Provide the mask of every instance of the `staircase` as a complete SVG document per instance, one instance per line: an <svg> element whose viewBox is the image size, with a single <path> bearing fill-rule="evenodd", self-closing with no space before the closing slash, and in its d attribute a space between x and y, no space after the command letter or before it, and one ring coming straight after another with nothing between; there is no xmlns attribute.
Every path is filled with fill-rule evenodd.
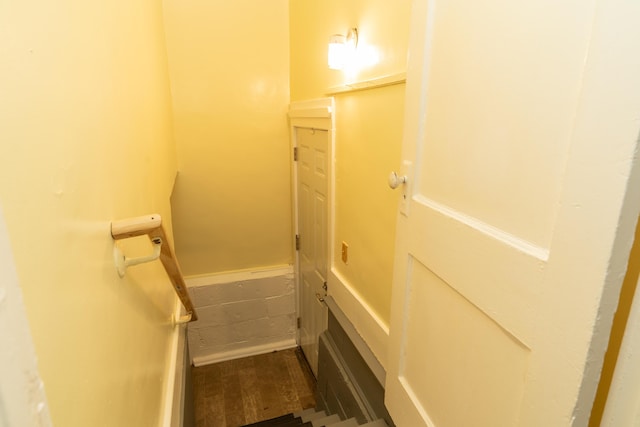
<svg viewBox="0 0 640 427"><path fill-rule="evenodd" d="M241 427L356 427L360 426L373 427L395 427L391 418L384 404L384 370L346 316L329 295L325 300L328 307L328 328L320 335L319 344L316 399L317 407L310 409L247 425Z"/></svg>
<svg viewBox="0 0 640 427"><path fill-rule="evenodd" d="M242 427L335 427L356 427L360 426L371 427L388 427L383 419L381 419L363 424L359 424L354 417L342 421L339 416L335 414L331 415L327 415L324 411L317 411L312 408L301 412L289 414L272 419L246 425Z"/></svg>

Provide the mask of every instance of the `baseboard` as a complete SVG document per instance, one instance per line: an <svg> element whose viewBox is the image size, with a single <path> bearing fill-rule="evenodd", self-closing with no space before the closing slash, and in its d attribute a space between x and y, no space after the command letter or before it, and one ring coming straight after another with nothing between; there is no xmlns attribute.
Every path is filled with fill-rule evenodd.
<svg viewBox="0 0 640 427"><path fill-rule="evenodd" d="M362 342L361 337L355 333L353 326L329 296L326 300L329 308L328 319L328 328L320 335L319 350L319 362L317 388L317 410L323 410L331 414L338 414L341 419L356 418L358 422L362 424L383 418L389 426L393 426L393 422L384 404L384 383L385 373L366 344Z"/></svg>
<svg viewBox="0 0 640 427"><path fill-rule="evenodd" d="M235 282L272 277L290 274L293 274L293 265L277 265L254 269L226 272L204 275L189 276L185 277L185 282L188 288L195 287L206 286L224 283Z"/></svg>
<svg viewBox="0 0 640 427"><path fill-rule="evenodd" d="M219 362L257 355L297 347L296 339L290 339L277 342L253 346L225 352L210 354L203 356L193 356L193 364L197 367Z"/></svg>
<svg viewBox="0 0 640 427"><path fill-rule="evenodd" d="M190 364L186 354L186 329L184 325L177 325L172 332L168 365L166 373L163 405L161 415L161 421L160 425L164 427L181 427L184 425L183 420L185 404L185 381L186 371L185 366ZM179 318L182 309L182 305L179 299L176 299L176 305L174 311L174 318Z"/></svg>
<svg viewBox="0 0 640 427"><path fill-rule="evenodd" d="M382 320L364 300L353 288L345 278L338 273L335 269L331 269L328 279L328 294L333 297L336 303L345 314L358 333L364 340L384 369L387 370L387 354L389 338L389 328Z"/></svg>

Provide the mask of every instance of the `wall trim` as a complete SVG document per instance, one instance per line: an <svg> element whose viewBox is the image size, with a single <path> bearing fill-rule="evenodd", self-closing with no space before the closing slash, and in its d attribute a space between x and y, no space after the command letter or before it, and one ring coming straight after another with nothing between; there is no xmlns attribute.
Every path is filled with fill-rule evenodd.
<svg viewBox="0 0 640 427"><path fill-rule="evenodd" d="M289 116L291 119L300 118L304 119L307 118L321 118L330 119L334 110L333 101L329 98L318 98L320 99L315 99L300 101L294 101L289 106Z"/></svg>
<svg viewBox="0 0 640 427"><path fill-rule="evenodd" d="M325 301L331 313L362 358L365 363L380 385L384 387L386 375L384 368L362 337L349 320L347 316L339 307L331 296L327 296Z"/></svg>
<svg viewBox="0 0 640 427"><path fill-rule="evenodd" d="M279 265L277 266L264 267L255 269L230 272L226 272L204 275L198 275L185 277L185 280L187 287L195 287L213 285L223 283L237 282L241 281L273 277L289 274L293 274L293 265Z"/></svg>
<svg viewBox="0 0 640 427"><path fill-rule="evenodd" d="M328 281L328 293L335 301L338 306L355 328L357 332L363 339L374 355L385 370L387 370L387 354L389 339L389 326L385 323L382 320L341 274L332 268L329 274Z"/></svg>
<svg viewBox="0 0 640 427"><path fill-rule="evenodd" d="M179 351L180 334L185 334L186 330L184 326L178 325L173 327L171 334L171 343L169 349L169 358L165 374L164 389L164 395L161 412L161 425L164 427L171 427L174 413L174 411L180 411L182 404L182 395L184 394L183 385L183 381L177 381L178 373L182 373L182 364L184 364L184 352ZM174 313L175 318L179 318L182 311L182 305L180 300L176 298Z"/></svg>
<svg viewBox="0 0 640 427"><path fill-rule="evenodd" d="M331 87L327 90L327 95L335 95L344 93L364 90L377 88L406 83L406 71L394 74L386 75L366 80L357 81L337 86Z"/></svg>
<svg viewBox="0 0 640 427"><path fill-rule="evenodd" d="M293 348L297 347L297 343L295 338L292 339L249 347L233 350L226 352L216 353L199 357L194 356L193 359L194 366L198 367L206 365L240 358L253 356L261 354Z"/></svg>
<svg viewBox="0 0 640 427"><path fill-rule="evenodd" d="M331 296L325 299L329 307L328 328L320 336L319 361L317 388L317 400L316 410L324 410L328 413L338 414L342 419L355 418L360 424L383 418L389 426L393 427L394 423L389 414L384 403L385 387L385 372L371 351L341 310Z"/></svg>
<svg viewBox="0 0 640 427"><path fill-rule="evenodd" d="M640 425L640 330L634 326L640 324L640 280L634 293L631 307L624 333L608 395L606 401L601 423L601 427L610 427L624 425Z"/></svg>

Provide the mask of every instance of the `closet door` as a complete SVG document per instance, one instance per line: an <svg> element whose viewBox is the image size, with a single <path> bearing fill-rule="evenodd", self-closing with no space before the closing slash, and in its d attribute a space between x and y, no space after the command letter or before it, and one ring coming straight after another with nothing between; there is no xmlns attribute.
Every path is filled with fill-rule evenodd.
<svg viewBox="0 0 640 427"><path fill-rule="evenodd" d="M318 337L326 327L326 308L325 304L328 257L328 219L329 157L328 153L329 141L328 131L310 128L295 128L297 145L298 208L299 240L300 312L300 339L302 348L314 374L317 376L318 358Z"/></svg>

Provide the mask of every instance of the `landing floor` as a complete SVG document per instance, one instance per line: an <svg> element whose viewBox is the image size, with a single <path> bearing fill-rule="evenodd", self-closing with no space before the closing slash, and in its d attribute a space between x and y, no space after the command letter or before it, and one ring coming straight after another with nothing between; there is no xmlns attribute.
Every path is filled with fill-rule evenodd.
<svg viewBox="0 0 640 427"><path fill-rule="evenodd" d="M194 368L192 373L193 377L196 423L197 427L237 427L246 424L264 420L304 409L315 407L315 380L299 348L281 351Z"/></svg>

